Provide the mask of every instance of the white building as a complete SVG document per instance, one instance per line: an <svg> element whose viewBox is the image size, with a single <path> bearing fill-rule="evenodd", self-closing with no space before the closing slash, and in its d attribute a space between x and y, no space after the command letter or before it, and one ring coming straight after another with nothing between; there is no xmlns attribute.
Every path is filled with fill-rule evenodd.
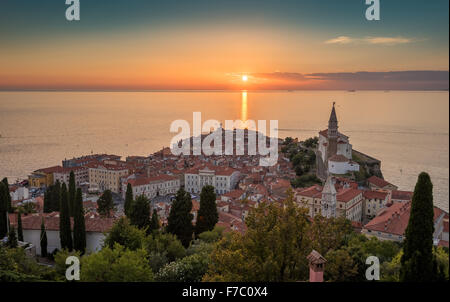
<svg viewBox="0 0 450 302"><path fill-rule="evenodd" d="M65 167L58 171L53 173L54 182L59 181L61 184L64 183L68 186L69 184L70 176L70 172L73 171L74 173L76 186L80 186L81 184L89 182L89 172L88 168L84 167L77 166L75 167Z"/></svg>
<svg viewBox="0 0 450 302"><path fill-rule="evenodd" d="M41 229L41 223L43 218L47 236L47 252L51 253L56 249L61 250L59 230L59 212L54 212L49 214L38 214L22 215L22 225L24 241L33 244L36 248L36 253L41 256L41 247L40 243ZM115 220L114 218L101 218L92 214L88 214L85 216L86 236L86 253L92 253L100 250L103 244L105 233L109 231L113 225ZM14 225L17 229L17 220ZM72 221L72 229L73 227L73 219Z"/></svg>
<svg viewBox="0 0 450 302"><path fill-rule="evenodd" d="M329 158L328 161L328 169L329 173L341 175L345 174L351 171L359 171L359 164L348 159L344 156L339 154L340 155L335 155Z"/></svg>
<svg viewBox="0 0 450 302"><path fill-rule="evenodd" d="M14 201L28 199L29 197L29 192L28 188L19 186L10 186L9 190L10 192L11 200Z"/></svg>
<svg viewBox="0 0 450 302"><path fill-rule="evenodd" d="M187 192L194 193L200 193L203 187L203 186L210 185L214 186L216 194L223 194L234 190L239 180L240 172L230 167L226 167L207 165L203 165L201 166L192 168L185 173L185 188Z"/></svg>
<svg viewBox="0 0 450 302"><path fill-rule="evenodd" d="M328 168L328 173L339 174L345 174L351 171L359 171L359 164L352 161L352 146L349 141L349 137L343 134L338 131L338 122L334 105L334 102L328 124L328 129L319 132L318 149L321 160Z"/></svg>
<svg viewBox="0 0 450 302"><path fill-rule="evenodd" d="M134 175L123 179L122 184L122 195L124 199L125 197L128 183L132 185L133 198L136 198L138 196L143 195L150 199L159 196L163 196L171 194L175 194L180 188L180 179L176 176L162 174L157 176L151 177L137 177Z"/></svg>

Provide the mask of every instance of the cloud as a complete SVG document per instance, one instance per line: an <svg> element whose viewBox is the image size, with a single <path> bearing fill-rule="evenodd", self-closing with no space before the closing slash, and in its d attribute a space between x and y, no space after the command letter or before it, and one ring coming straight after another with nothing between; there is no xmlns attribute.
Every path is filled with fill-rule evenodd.
<svg viewBox="0 0 450 302"><path fill-rule="evenodd" d="M326 44L348 44L354 42L354 39L351 38L347 36L339 36L339 37L325 41Z"/></svg>
<svg viewBox="0 0 450 302"><path fill-rule="evenodd" d="M405 38L401 37L368 37L364 39L364 41L370 44L384 44L389 45L402 44L411 43L415 41L414 39Z"/></svg>
<svg viewBox="0 0 450 302"><path fill-rule="evenodd" d="M289 89L333 89L384 90L449 90L449 71L436 71L432 70L416 71L412 71L397 71L375 72L362 71L358 72L319 73L312 73L306 74L290 72L256 73L251 75L254 77L273 80L286 81L285 86L289 86Z"/></svg>
<svg viewBox="0 0 450 302"><path fill-rule="evenodd" d="M384 45L393 45L410 43L418 41L417 39L408 38L402 37L370 37L358 38L354 38L347 36L339 36L339 37L331 39L324 41L325 44L351 44L349 43L356 44L361 44Z"/></svg>

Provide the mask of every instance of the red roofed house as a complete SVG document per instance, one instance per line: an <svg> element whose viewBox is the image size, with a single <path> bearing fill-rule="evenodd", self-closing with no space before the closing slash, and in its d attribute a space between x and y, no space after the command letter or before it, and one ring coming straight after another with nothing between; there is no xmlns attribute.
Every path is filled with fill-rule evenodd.
<svg viewBox="0 0 450 302"><path fill-rule="evenodd" d="M235 188L240 176L240 172L230 167L226 167L216 166L209 164L201 164L203 165L196 166L186 171L185 176L185 187L187 192L194 193L200 193L204 185L211 185L215 187L216 194L224 194L231 191Z"/></svg>
<svg viewBox="0 0 450 302"><path fill-rule="evenodd" d="M336 197L337 201L336 208L336 217L345 217L351 221L361 222L362 218L363 200L363 191L358 189L350 188L345 188L338 191Z"/></svg>
<svg viewBox="0 0 450 302"><path fill-rule="evenodd" d="M389 201L389 195L387 192L375 191L365 191L363 192L364 202L363 206L364 210L364 214L366 218L371 219L376 216L376 215L381 209L385 208L387 204Z"/></svg>
<svg viewBox="0 0 450 302"><path fill-rule="evenodd" d="M374 236L381 240L390 240L400 242L404 240L404 234L408 224L410 215L411 206L411 202L407 202L405 203L395 203L379 212L380 213L362 228L362 233L369 237ZM435 231L433 235L434 243L437 246L442 237L444 229L444 221L447 213L436 207L434 209L434 225Z"/></svg>
<svg viewBox="0 0 450 302"><path fill-rule="evenodd" d="M36 248L36 252L39 256L41 253L40 243L41 223L43 217L46 230L48 244L47 247L48 252L51 253L56 249L61 249L59 231L59 212L54 212L46 214L38 214L22 215L22 225L24 241L33 244ZM101 218L92 214L87 214L85 217L86 233L86 252L91 253L100 250L102 246L105 237L104 233L110 230L115 220L114 218ZM17 221L12 219L11 220L11 224L17 228ZM73 228L73 219L71 222Z"/></svg>
<svg viewBox="0 0 450 302"><path fill-rule="evenodd" d="M383 179L376 176L371 176L368 180L367 178L368 185L371 190L381 189L394 191L398 189L398 187L388 182Z"/></svg>
<svg viewBox="0 0 450 302"><path fill-rule="evenodd" d="M404 191L394 190L391 194L391 201L394 202L405 202L412 201L413 192L408 191Z"/></svg>
<svg viewBox="0 0 450 302"><path fill-rule="evenodd" d="M79 186L83 183L87 183L89 180L89 175L88 168L86 167L77 166L75 167L66 167L61 169L61 170L54 172L54 182L59 181L62 185L62 183L66 183L66 185L69 185L70 172L73 171L74 173L75 179L75 183L78 187Z"/></svg>
<svg viewBox="0 0 450 302"><path fill-rule="evenodd" d="M135 175L125 178L123 178L122 185L122 195L124 199L125 197L128 183L131 184L134 198L138 196L143 195L150 199L159 196L163 196L171 194L175 194L180 188L180 180L177 176L171 175L162 174L157 176L147 177L139 177Z"/></svg>

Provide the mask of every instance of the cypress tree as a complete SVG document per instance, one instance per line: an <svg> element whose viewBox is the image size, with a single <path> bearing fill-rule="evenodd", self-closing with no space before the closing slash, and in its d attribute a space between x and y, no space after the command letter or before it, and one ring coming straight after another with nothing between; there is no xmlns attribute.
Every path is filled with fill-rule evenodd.
<svg viewBox="0 0 450 302"><path fill-rule="evenodd" d="M195 232L197 236L201 233L207 231L211 231L214 227L218 221L218 215L216 203L216 195L214 191L214 187L209 185L203 187L200 196L200 207L197 214L196 226L195 227Z"/></svg>
<svg viewBox="0 0 450 302"><path fill-rule="evenodd" d="M141 229L143 229L150 226L150 207L149 200L143 195L137 197L135 201L132 203L132 207L130 212L130 223ZM150 229L147 230L150 231Z"/></svg>
<svg viewBox="0 0 450 302"><path fill-rule="evenodd" d="M160 226L159 219L156 209L154 209L152 215L150 225L150 231L159 230Z"/></svg>
<svg viewBox="0 0 450 302"><path fill-rule="evenodd" d="M44 207L43 211L44 213L48 213L52 212L52 204L53 206L52 197L53 194L52 191L53 186L49 186L46 190L44 194Z"/></svg>
<svg viewBox="0 0 450 302"><path fill-rule="evenodd" d="M73 171L70 172L69 183L69 208L70 216L73 217L74 217L74 205L76 197L76 193L75 176Z"/></svg>
<svg viewBox="0 0 450 302"><path fill-rule="evenodd" d="M177 236L177 237L182 243L186 247L188 247L191 240L192 240L193 228L192 222L193 216L191 213L192 207L192 202L191 197L189 192L184 191L184 189L180 188L177 193L176 198L173 203L169 214L168 221L167 231Z"/></svg>
<svg viewBox="0 0 450 302"><path fill-rule="evenodd" d="M3 182L0 182L0 239L3 239L7 234L8 227L7 208L7 198L6 196L7 192L5 186Z"/></svg>
<svg viewBox="0 0 450 302"><path fill-rule="evenodd" d="M51 203L52 201L51 211L60 211L61 197L61 185L59 181L56 181L54 185L53 186L52 190Z"/></svg>
<svg viewBox="0 0 450 302"><path fill-rule="evenodd" d="M430 177L427 173L423 172L419 176L415 188L411 204L410 217L405 233L405 237L403 251L403 255L401 259L401 265L400 276L402 281L410 282L413 281L433 281L436 276L436 261L433 255L433 244L434 220L433 197L432 192L433 186Z"/></svg>
<svg viewBox="0 0 450 302"><path fill-rule="evenodd" d="M130 215L130 211L132 207L133 200L133 196L132 187L130 183L128 183L126 193L124 207L125 214L128 218Z"/></svg>
<svg viewBox="0 0 450 302"><path fill-rule="evenodd" d="M85 220L82 197L82 193L80 188L78 188L76 194L74 205L74 235L73 233L74 239L74 249L81 252L81 254L84 254L86 247L86 241Z"/></svg>
<svg viewBox="0 0 450 302"><path fill-rule="evenodd" d="M61 249L67 248L71 252L73 247L72 243L71 224L69 212L68 198L68 194L66 185L64 182L61 187L61 192L60 213L59 218L60 224L59 229L60 233Z"/></svg>
<svg viewBox="0 0 450 302"><path fill-rule="evenodd" d="M6 193L7 209L8 213L13 213L13 211L11 203L11 195L9 193L9 187L8 180L5 176L2 181L6 187L6 189L7 195Z"/></svg>
<svg viewBox="0 0 450 302"><path fill-rule="evenodd" d="M41 226L40 242L41 252L41 256L43 257L47 257L48 253L47 252L47 238L45 226L44 221L44 217L42 217Z"/></svg>
<svg viewBox="0 0 450 302"><path fill-rule="evenodd" d="M18 240L23 242L24 241L23 238L22 221L21 218L21 214L19 211L18 214L17 222L18 228Z"/></svg>
<svg viewBox="0 0 450 302"><path fill-rule="evenodd" d="M15 229L14 227L10 227L10 230L8 236L8 246L11 248L16 248L18 245L18 243L16 235Z"/></svg>

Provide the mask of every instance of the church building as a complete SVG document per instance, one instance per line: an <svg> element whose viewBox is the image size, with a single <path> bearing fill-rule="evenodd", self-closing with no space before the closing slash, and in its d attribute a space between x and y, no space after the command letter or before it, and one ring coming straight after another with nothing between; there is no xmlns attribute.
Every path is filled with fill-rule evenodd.
<svg viewBox="0 0 450 302"><path fill-rule="evenodd" d="M338 131L338 123L334 101L328 124L328 129L319 132L318 151L323 163L327 169L328 173L341 175L353 171L359 171L359 165L352 160L352 146L349 141L349 137L343 134Z"/></svg>

